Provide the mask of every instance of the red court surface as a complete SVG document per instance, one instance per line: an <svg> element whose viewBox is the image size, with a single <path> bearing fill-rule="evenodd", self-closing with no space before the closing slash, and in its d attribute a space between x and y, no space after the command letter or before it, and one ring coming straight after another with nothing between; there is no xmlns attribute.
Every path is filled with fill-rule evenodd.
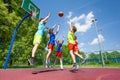
<svg viewBox="0 0 120 80"><path fill-rule="evenodd" d="M14 69L0 70L0 80L120 80L120 68L79 68L79 70L74 72L69 70L71 69L69 68L68 70L68 68L63 70L55 69Z"/></svg>

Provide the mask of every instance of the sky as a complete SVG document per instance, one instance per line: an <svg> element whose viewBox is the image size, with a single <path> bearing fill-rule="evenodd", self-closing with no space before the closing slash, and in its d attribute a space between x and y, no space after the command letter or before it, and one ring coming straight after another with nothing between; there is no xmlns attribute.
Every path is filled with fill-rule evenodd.
<svg viewBox="0 0 120 80"><path fill-rule="evenodd" d="M71 19L73 23L77 28L77 32L75 34L77 37L79 44L79 50L87 53L88 52L98 51L100 50L105 51L116 50L120 50L120 7L120 0L32 0L32 2L40 8L40 18L45 17L46 17L49 12L51 13L51 15L47 22L46 26L50 28L51 27L55 24L60 24L60 31L58 35L56 37L61 40L61 39L63 35L65 36L65 40L64 44L67 44L67 35L69 30L69 26L68 21ZM58 13L60 11L64 12L64 16L59 18ZM91 21L95 19L97 19L97 21L93 22Z"/></svg>

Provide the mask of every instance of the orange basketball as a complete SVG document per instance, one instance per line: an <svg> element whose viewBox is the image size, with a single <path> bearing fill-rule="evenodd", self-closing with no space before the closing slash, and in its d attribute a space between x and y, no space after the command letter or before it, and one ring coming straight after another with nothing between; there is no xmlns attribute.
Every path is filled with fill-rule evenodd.
<svg viewBox="0 0 120 80"><path fill-rule="evenodd" d="M61 11L58 13L59 17L61 17L65 14Z"/></svg>

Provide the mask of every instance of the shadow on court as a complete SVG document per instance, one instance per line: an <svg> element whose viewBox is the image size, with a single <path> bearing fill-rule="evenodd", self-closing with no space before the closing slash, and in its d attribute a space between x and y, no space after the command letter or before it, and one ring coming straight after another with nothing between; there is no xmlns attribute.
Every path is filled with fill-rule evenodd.
<svg viewBox="0 0 120 80"><path fill-rule="evenodd" d="M48 72L59 71L56 69L46 69L48 70L43 70L37 71L33 71L32 74L44 73Z"/></svg>

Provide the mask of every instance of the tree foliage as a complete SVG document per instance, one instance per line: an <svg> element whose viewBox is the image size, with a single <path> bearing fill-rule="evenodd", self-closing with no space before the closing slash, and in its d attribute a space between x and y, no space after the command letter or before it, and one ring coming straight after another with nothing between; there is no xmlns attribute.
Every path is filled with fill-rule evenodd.
<svg viewBox="0 0 120 80"><path fill-rule="evenodd" d="M0 24L0 53L3 55L0 55L0 63L3 63L1 64L2 66L4 62L7 54L8 50L11 40L15 27L16 27L22 18L25 14L26 12L20 7L22 2L21 0L15 0L17 1L11 0L1 0L0 3L0 13L1 11L0 16L1 16L0 19L1 23ZM11 64L16 63L23 63L27 62L28 57L30 57L32 48L33 46L32 41L33 43L33 39L36 29L37 31L38 20L32 20L29 16L22 24L18 30L15 40L12 50L10 60ZM45 44L48 42L44 42Z"/></svg>
<svg viewBox="0 0 120 80"><path fill-rule="evenodd" d="M115 51L109 52L105 51L107 52L102 52L103 57L106 61L107 59L105 58L120 58L120 52L119 51ZM100 59L100 54L97 54L92 52L92 54L91 52L88 56L88 59Z"/></svg>

